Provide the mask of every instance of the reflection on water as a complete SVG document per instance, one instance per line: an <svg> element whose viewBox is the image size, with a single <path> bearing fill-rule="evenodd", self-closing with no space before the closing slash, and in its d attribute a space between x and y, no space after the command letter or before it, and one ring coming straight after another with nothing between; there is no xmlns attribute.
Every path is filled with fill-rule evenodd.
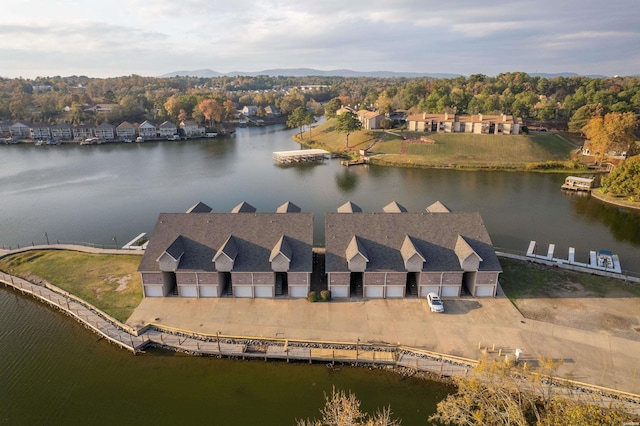
<svg viewBox="0 0 640 426"><path fill-rule="evenodd" d="M305 211L314 213L314 244L324 244L324 214L351 200L367 212L380 212L390 201L396 201L412 212L421 212L437 199L456 211L480 211L495 246L525 252L530 240L536 240L540 247L553 242L562 254L571 246L580 254L599 248L607 248L620 255L623 268L640 271L637 252L640 245L640 214L605 205L597 200L566 195L560 189L565 176L558 174L442 170L382 167L377 165L343 167L337 159L280 166L273 161L272 152L300 149L291 137L296 131L277 126L239 129L234 136L189 141L89 146L56 146L41 150L25 145L0 146L4 167L0 169L0 245L12 246L44 242L44 232L54 241L83 241L100 244L111 244L115 235L119 241L129 241L141 232L150 232L160 212L183 212L200 200L220 212L229 211L240 202L247 201L261 211L273 211L284 202L292 201Z"/></svg>
<svg viewBox="0 0 640 426"><path fill-rule="evenodd" d="M587 195L580 196L574 194L570 195L572 209L575 215L582 217L592 223L600 223L606 225L617 241L624 241L637 244L640 239L640 215L638 212L602 202Z"/></svg>
<svg viewBox="0 0 640 426"><path fill-rule="evenodd" d="M349 167L345 167L341 172L336 173L335 177L335 181L338 188L342 194L347 195L355 190L357 186L358 180L358 176L354 173L351 172Z"/></svg>

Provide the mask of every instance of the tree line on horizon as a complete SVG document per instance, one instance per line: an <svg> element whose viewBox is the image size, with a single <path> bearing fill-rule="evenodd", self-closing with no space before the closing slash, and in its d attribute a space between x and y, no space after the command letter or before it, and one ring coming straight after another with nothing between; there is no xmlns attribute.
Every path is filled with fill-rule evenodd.
<svg viewBox="0 0 640 426"><path fill-rule="evenodd" d="M187 77L158 78L134 75L114 78L91 78L87 76L22 78L0 78L0 119L50 122L91 123L151 120L157 122L190 118L204 124L218 123L230 119L237 109L250 105L258 105L258 115L264 115L266 106L275 105L286 116L299 107L304 107L319 116L324 112L324 104L332 99L339 98L340 104L387 113L398 110L415 113L499 114L503 113L517 116L529 121L549 122L579 133L591 118L609 113L640 113L640 77L592 78L583 76L546 78L515 71L491 77L481 74L451 78L297 77L246 76L205 78ZM88 113L86 106L101 103L114 105L110 112L97 114ZM310 85L322 86L311 90L298 89Z"/></svg>

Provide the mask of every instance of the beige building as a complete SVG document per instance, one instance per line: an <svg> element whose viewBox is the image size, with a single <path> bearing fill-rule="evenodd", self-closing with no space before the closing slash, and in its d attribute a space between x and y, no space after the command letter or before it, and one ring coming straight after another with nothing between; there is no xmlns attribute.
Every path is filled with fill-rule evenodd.
<svg viewBox="0 0 640 426"><path fill-rule="evenodd" d="M485 134L496 134L515 135L520 134L522 125L522 119L505 114L495 115L485 115L481 114L471 115L458 115L450 113L438 114L431 114L424 113L408 116L407 121L409 131L422 132L466 133Z"/></svg>

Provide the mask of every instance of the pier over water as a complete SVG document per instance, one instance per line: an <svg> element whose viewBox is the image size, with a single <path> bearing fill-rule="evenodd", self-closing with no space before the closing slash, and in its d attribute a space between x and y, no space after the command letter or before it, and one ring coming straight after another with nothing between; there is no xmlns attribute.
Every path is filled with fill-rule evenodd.
<svg viewBox="0 0 640 426"><path fill-rule="evenodd" d="M329 158L330 154L328 151L319 149L306 149L304 150L299 150L283 151L273 152L273 159L277 162L283 164L310 161L320 161Z"/></svg>

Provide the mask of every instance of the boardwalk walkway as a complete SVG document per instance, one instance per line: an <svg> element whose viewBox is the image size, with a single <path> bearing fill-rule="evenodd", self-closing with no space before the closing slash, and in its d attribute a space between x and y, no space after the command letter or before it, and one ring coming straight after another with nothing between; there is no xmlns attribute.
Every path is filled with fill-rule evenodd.
<svg viewBox="0 0 640 426"><path fill-rule="evenodd" d="M136 354L151 344L182 352L194 354L244 358L275 359L295 361L387 365L407 367L419 371L424 371L443 376L466 375L469 369L477 365L477 361L421 351L413 353L411 348L389 347L385 345L378 347L370 344L352 345L341 343L305 342L276 339L251 338L244 336L209 335L199 334L153 325L136 330L127 325L121 323L107 314L58 288L49 284L41 285L7 274L0 272L0 282L22 293L36 298L74 318L86 327L113 343Z"/></svg>
<svg viewBox="0 0 640 426"><path fill-rule="evenodd" d="M465 376L476 364L480 342L498 342L503 354L518 347L525 348L525 360L534 363L539 355L569 360L574 378L606 386L611 385L634 392L637 388L633 366L637 361L637 342L531 320L524 321L507 299L501 298L482 301L484 308L476 309L474 300L447 300L448 315L427 315L421 301L392 302L371 300L366 302L313 304L294 300L199 300L198 306L191 304L186 316L186 305L193 301L174 298L145 299L127 324L123 324L83 301L51 285L38 285L7 274L0 273L0 283L37 298L69 315L107 340L134 353L142 352L148 344L197 355L313 362L363 364L404 368L444 376ZM612 399L628 401L633 412L640 413L637 395L585 383L565 381L574 389L595 394L610 395ZM368 319L354 330L346 326L359 317ZM279 317L292 318L293 323L273 323ZM123 250L109 250L124 254L136 253ZM580 348L579 359L571 359ZM462 357L449 356L443 353L456 353ZM100 249L82 250L103 253ZM325 338L344 341L321 341ZM227 330L225 335L214 330ZM359 341L365 335L366 344ZM255 309L258 302L263 309ZM473 345L477 351L468 351Z"/></svg>

